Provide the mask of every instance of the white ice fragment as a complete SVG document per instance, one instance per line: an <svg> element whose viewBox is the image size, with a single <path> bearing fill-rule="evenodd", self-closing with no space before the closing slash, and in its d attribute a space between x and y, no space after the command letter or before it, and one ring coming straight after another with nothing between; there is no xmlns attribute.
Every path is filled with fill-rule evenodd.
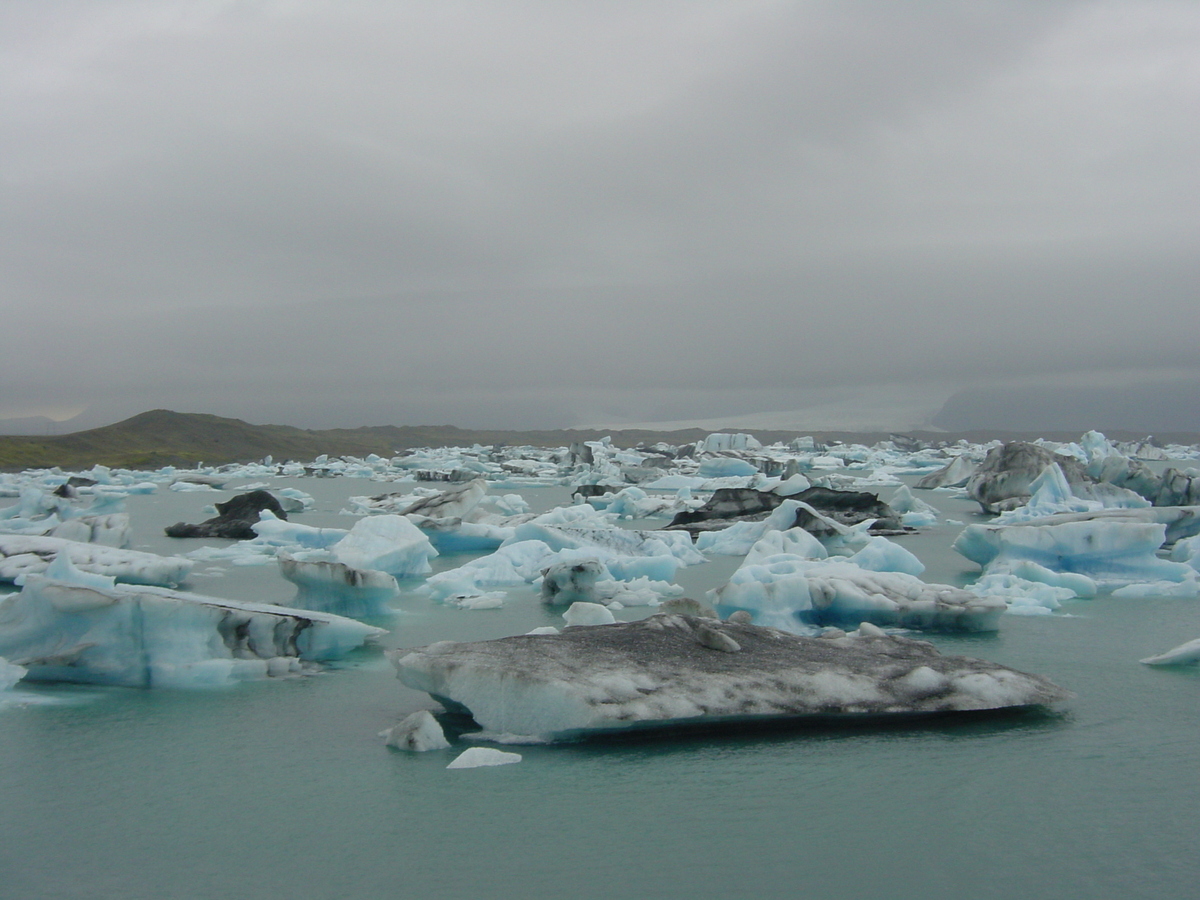
<svg viewBox="0 0 1200 900"><path fill-rule="evenodd" d="M954 549L983 567L984 574L1007 571L1018 563L1029 562L1058 573L1071 573L1087 576L1102 589L1111 589L1134 583L1162 581L1181 582L1195 576L1195 571L1185 564L1159 558L1156 553L1174 530L1185 530L1197 522L1196 508L1148 508L1140 509L1106 510L1102 514L1062 515L1023 524L1007 525L967 525L955 540Z"/></svg>
<svg viewBox="0 0 1200 900"><path fill-rule="evenodd" d="M492 748L475 747L466 750L445 768L450 769L457 769L504 765L521 762L522 758L520 754L503 751Z"/></svg>
<svg viewBox="0 0 1200 900"><path fill-rule="evenodd" d="M329 548L337 561L355 569L382 571L397 577L428 574L432 569L428 559L439 556L426 535L408 519L398 515L369 516L357 522L346 536Z"/></svg>
<svg viewBox="0 0 1200 900"><path fill-rule="evenodd" d="M0 691L4 691L11 688L24 677L27 671L25 667L13 664L7 661L4 657L0 657Z"/></svg>
<svg viewBox="0 0 1200 900"><path fill-rule="evenodd" d="M617 622L612 612L602 605L596 603L582 602L574 602L562 615L568 627L575 626L589 626L611 624Z"/></svg>
<svg viewBox="0 0 1200 900"><path fill-rule="evenodd" d="M457 595L447 598L446 602L461 609L470 610L498 609L504 606L505 592L488 592L486 593L472 593Z"/></svg>
<svg viewBox="0 0 1200 900"><path fill-rule="evenodd" d="M301 660L318 661L338 658L385 632L340 616L271 605L212 598L153 586L115 584L111 578L72 571L69 557L62 555L50 575L29 575L21 593L4 598L0 623L0 654L29 670L29 680L82 682L142 687L196 687L298 671Z"/></svg>
<svg viewBox="0 0 1200 900"><path fill-rule="evenodd" d="M1174 598L1195 599L1200 597L1200 580L1193 576L1180 582L1160 581L1140 583L1133 583L1117 589L1112 592L1112 596L1119 599L1164 598Z"/></svg>
<svg viewBox="0 0 1200 900"><path fill-rule="evenodd" d="M122 583L170 586L180 584L185 580L193 565L192 561L178 557L164 557L155 554L46 536L0 535L0 581L18 582L26 576L44 573L50 562L63 555L80 571L112 577Z"/></svg>
<svg viewBox="0 0 1200 900"><path fill-rule="evenodd" d="M925 565L913 554L905 548L881 536L876 536L864 547L851 556L849 561L865 569L880 572L899 572L918 577L925 571Z"/></svg>
<svg viewBox="0 0 1200 900"><path fill-rule="evenodd" d="M1161 654L1140 660L1142 664L1157 666L1194 664L1200 662L1200 639L1194 639Z"/></svg>
<svg viewBox="0 0 1200 900"><path fill-rule="evenodd" d="M442 727L429 710L419 710L406 717L393 727L384 731L379 735L386 738L385 745L397 749L418 752L446 749L451 746L445 737Z"/></svg>

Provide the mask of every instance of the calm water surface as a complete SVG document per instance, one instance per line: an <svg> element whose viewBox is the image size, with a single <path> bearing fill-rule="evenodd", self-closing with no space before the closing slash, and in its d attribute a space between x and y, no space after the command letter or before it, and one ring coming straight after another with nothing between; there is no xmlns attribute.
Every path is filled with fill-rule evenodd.
<svg viewBox="0 0 1200 900"><path fill-rule="evenodd" d="M324 675L209 691L158 691L45 686L17 693L32 702L0 709L0 898L377 898L382 896L646 898L1123 898L1196 896L1200 862L1195 814L1200 805L1200 671L1150 669L1136 660L1200 635L1200 608L1194 600L1074 601L1053 617L1006 617L998 636L934 637L943 652L980 656L1048 676L1079 695L1065 713L872 729L857 727L520 748L520 765L452 771L443 768L462 748L416 755L388 751L377 733L430 701L399 684L379 650L362 652ZM466 611L443 608L406 592L387 621L387 647L502 636L561 621L527 591L511 591L504 610ZM201 543L165 539L164 525L207 518L201 507L231 494L163 492L129 500L137 548L179 554ZM201 562L188 587L202 594L288 603L294 590L272 567L239 568ZM948 548L961 526L946 524L900 540L927 563L926 580L960 583L973 577L972 566ZM347 527L355 520L338 514L347 496L385 489L366 480L276 480L273 487L298 486L317 497L319 508L296 518L305 524ZM692 596L719 583L739 561L723 559L679 573ZM937 492L921 492L955 520L975 521L972 505ZM537 510L566 502L565 489L521 490Z"/></svg>

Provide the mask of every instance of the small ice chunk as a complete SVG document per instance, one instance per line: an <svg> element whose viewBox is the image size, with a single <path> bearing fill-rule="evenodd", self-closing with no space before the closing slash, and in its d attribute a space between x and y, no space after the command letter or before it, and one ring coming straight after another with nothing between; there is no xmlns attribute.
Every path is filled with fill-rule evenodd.
<svg viewBox="0 0 1200 900"><path fill-rule="evenodd" d="M475 747L466 750L445 768L450 769L457 769L504 765L521 762L522 758L520 754L503 751L492 748Z"/></svg>
<svg viewBox="0 0 1200 900"><path fill-rule="evenodd" d="M393 727L380 733L385 739L386 746L409 751L420 752L450 748L450 744L445 737L442 727L429 710L419 710L406 717Z"/></svg>
<svg viewBox="0 0 1200 900"><path fill-rule="evenodd" d="M706 624L701 624L695 630L695 635L698 643L705 648L725 652L738 652L742 649L736 640L718 629Z"/></svg>
<svg viewBox="0 0 1200 900"><path fill-rule="evenodd" d="M568 627L573 626L587 626L611 624L617 621L611 612L601 604L578 601L570 606L563 615Z"/></svg>
<svg viewBox="0 0 1200 900"><path fill-rule="evenodd" d="M596 585L604 571L600 562L595 559L585 559L574 562L558 562L542 570L543 579L541 595L544 602L550 605L566 605L570 603L583 602L593 603L597 599Z"/></svg>
<svg viewBox="0 0 1200 900"><path fill-rule="evenodd" d="M899 572L918 577L925 571L925 565L913 554L905 548L881 536L872 538L868 544L850 557L850 561L864 569L879 572Z"/></svg>
<svg viewBox="0 0 1200 900"><path fill-rule="evenodd" d="M1162 654L1145 658L1139 661L1144 664L1157 666L1194 664L1200 662L1200 639L1195 639L1180 645Z"/></svg>
<svg viewBox="0 0 1200 900"><path fill-rule="evenodd" d="M8 690L24 677L27 671L24 667L10 663L3 657L0 657L0 691Z"/></svg>

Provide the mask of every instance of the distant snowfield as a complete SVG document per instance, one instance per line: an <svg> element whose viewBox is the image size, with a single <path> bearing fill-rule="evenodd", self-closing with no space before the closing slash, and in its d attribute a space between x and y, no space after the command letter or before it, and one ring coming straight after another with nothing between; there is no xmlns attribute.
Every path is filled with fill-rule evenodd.
<svg viewBox="0 0 1200 900"><path fill-rule="evenodd" d="M746 430L879 432L940 431L929 423L941 409L946 399L946 394L914 398L910 390L872 390L870 396L836 394L828 402L807 406L800 409L744 413L712 418L649 422L621 422L613 420L591 422L577 427L600 430L609 429L633 429L655 431L671 431L695 428L710 431Z"/></svg>

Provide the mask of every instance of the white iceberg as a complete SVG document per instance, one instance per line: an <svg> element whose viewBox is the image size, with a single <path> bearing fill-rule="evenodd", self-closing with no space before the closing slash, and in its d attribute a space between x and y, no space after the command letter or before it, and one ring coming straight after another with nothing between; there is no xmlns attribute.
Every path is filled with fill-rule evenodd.
<svg viewBox="0 0 1200 900"><path fill-rule="evenodd" d="M575 601L570 606L563 614L567 627L594 626L614 623L616 620L612 613L603 605L591 602Z"/></svg>
<svg viewBox="0 0 1200 900"><path fill-rule="evenodd" d="M823 626L837 626L868 622L878 625L947 631L995 631L1007 604L997 598L981 596L948 585L928 584L904 572L874 572L842 559L811 560L782 554L754 564L745 564L733 573L728 583L709 594L718 613L726 617L740 610L748 611L755 623L791 631L810 631Z"/></svg>
<svg viewBox="0 0 1200 900"><path fill-rule="evenodd" d="M1112 515L1073 520L1069 517L1053 517L1050 524L1023 524L999 526L969 524L952 544L955 550L983 567L984 574L1006 571L1017 563L1030 562L1056 573L1073 573L1087 576L1102 589L1109 590L1133 583L1161 581L1181 582L1196 574L1188 565L1159 558L1156 554L1166 539L1167 526L1159 522L1140 521L1132 517ZM1154 513L1162 510L1110 510L1114 513Z"/></svg>
<svg viewBox="0 0 1200 900"><path fill-rule="evenodd" d="M425 534L406 518L396 515L365 517L355 524L347 535L328 549L336 561L354 569L382 571L397 577L423 575L432 571L429 560L439 555Z"/></svg>
<svg viewBox="0 0 1200 900"><path fill-rule="evenodd" d="M4 657L0 657L0 692L9 690L14 686L28 673L25 667L16 665L9 662Z"/></svg>
<svg viewBox="0 0 1200 900"><path fill-rule="evenodd" d="M411 714L389 729L379 735L385 738L385 745L393 748L415 752L424 752L449 748L450 744L445 737L442 727L428 710L421 710Z"/></svg>
<svg viewBox="0 0 1200 900"><path fill-rule="evenodd" d="M56 558L65 555L80 571L112 577L121 583L169 586L179 585L185 581L193 566L193 561L180 557L165 557L150 553L112 547L100 544L79 542L49 536L11 535L0 534L0 581L19 583L26 577L43 573Z"/></svg>
<svg viewBox="0 0 1200 900"><path fill-rule="evenodd" d="M1141 659L1141 663L1154 666L1187 665L1200 663L1200 639L1194 639L1161 654Z"/></svg>
<svg viewBox="0 0 1200 900"><path fill-rule="evenodd" d="M517 763L522 760L522 755L515 753L503 751L492 748L475 747L466 750L445 767L449 769L459 769L496 766Z"/></svg>

